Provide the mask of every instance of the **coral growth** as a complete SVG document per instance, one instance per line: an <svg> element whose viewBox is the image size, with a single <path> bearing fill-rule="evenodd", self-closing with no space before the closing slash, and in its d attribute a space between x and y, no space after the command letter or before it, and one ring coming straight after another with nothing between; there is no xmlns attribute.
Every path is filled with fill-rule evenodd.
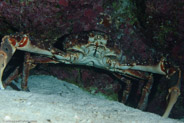
<svg viewBox="0 0 184 123"><path fill-rule="evenodd" d="M146 0L146 4L145 2L146 7L145 12L146 18L144 22L145 28L145 35L148 40L148 45L150 42L150 45L156 49L168 55L176 61L178 62L178 64L182 65L182 60L184 56L179 53L183 51L183 42L184 36L183 32L184 28L184 16L183 18L184 10L184 1L166 0L159 1L155 0Z"/></svg>
<svg viewBox="0 0 184 123"><path fill-rule="evenodd" d="M126 58L127 64L133 61L137 61L148 64L153 64L160 59L161 56L167 57L168 61L181 68L183 71L184 67L183 61L184 59L184 16L184 1L182 0L128 0L54 0L0 0L0 37L9 34L19 32L28 33L31 37L33 41L40 41L40 40L54 43L61 38L74 33L83 33L87 31L100 31L106 33L109 37L111 42L109 44L120 48L127 57L122 57L124 62ZM117 90L120 90L119 84L113 83L113 79L105 74L97 74L96 70L84 69L80 70L79 68L72 69L59 69L59 67L52 67L50 72L61 79L68 79L72 82L76 81L79 85L89 89L93 88L95 92L108 93L114 92L117 93ZM181 93L181 99L183 99L183 93ZM160 99L160 97L153 97L156 98ZM181 106L181 103L176 106Z"/></svg>

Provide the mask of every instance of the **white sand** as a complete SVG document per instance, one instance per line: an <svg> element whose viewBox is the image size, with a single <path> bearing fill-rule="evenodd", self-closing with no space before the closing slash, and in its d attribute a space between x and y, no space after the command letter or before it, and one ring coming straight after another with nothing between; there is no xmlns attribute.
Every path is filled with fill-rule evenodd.
<svg viewBox="0 0 184 123"><path fill-rule="evenodd" d="M26 92L10 90L9 89L0 91L0 123L180 123L181 121L174 120L169 118L165 119L155 114L145 112L135 109L128 107L121 103L113 101L110 101L102 97L95 96L88 93L82 90L76 86L72 84L59 80L55 77L42 75L36 76L29 76L29 88L31 92Z"/></svg>

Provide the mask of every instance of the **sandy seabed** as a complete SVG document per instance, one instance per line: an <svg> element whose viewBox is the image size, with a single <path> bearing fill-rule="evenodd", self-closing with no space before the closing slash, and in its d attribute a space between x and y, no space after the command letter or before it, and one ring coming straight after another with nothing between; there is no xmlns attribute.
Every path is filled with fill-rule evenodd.
<svg viewBox="0 0 184 123"><path fill-rule="evenodd" d="M28 84L30 92L16 91L12 90L9 88L0 91L0 123L179 123L183 121L180 121L167 118L165 119L158 115L152 113L144 112L140 111L140 110L125 106L124 104L114 101L110 101L101 96L96 96L84 91L78 87L72 84L59 80L53 76L39 75L34 75L29 77Z"/></svg>

